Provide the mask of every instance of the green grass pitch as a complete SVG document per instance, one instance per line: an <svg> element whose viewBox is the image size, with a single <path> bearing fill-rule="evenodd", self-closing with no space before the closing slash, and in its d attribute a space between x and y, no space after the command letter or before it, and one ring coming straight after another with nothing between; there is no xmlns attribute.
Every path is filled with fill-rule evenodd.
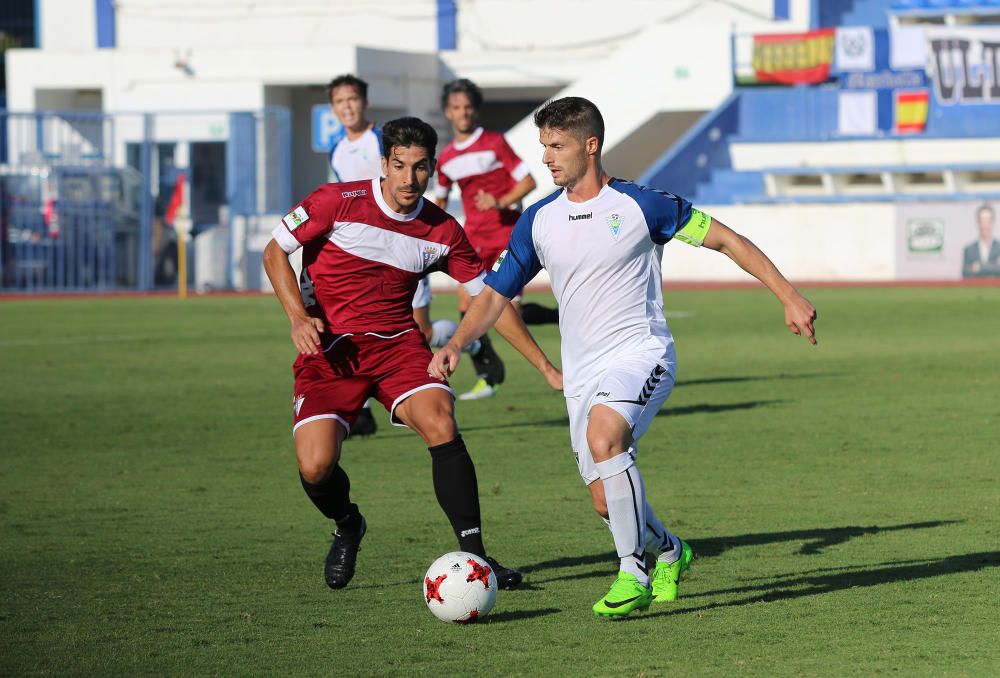
<svg viewBox="0 0 1000 678"><path fill-rule="evenodd" d="M527 574L523 590L501 593L487 623L468 627L444 625L426 611L419 582L428 563L457 545L433 497L428 454L415 434L385 424L375 438L347 443L344 462L370 526L353 583L343 591L327 590L321 576L330 530L299 489L290 432L292 347L278 302L268 297L191 299L133 298L4 302L0 313L0 675L524 675L669 676L702 675L997 675L1000 662L1000 288L807 289L820 314L818 349L786 332L779 305L764 291L674 291L665 298L680 361L678 387L641 445L640 460L651 501L666 524L691 542L698 555L677 601L617 623L594 617L589 607L611 584L616 567L609 533L592 511L569 450L564 401L503 343L509 381L493 400L457 404L457 417L478 467L487 548ZM536 333L546 350L557 356L557 331L546 327ZM453 296L436 301L437 314L454 316ZM467 362L453 382L459 390L472 385Z"/></svg>

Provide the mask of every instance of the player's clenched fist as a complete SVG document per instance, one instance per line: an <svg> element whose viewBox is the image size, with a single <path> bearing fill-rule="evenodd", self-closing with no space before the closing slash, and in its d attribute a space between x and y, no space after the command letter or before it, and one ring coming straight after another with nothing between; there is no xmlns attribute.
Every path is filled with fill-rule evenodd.
<svg viewBox="0 0 1000 678"><path fill-rule="evenodd" d="M449 342L434 355L428 367L428 374L433 377L440 379L447 379L456 369L460 359L461 353L461 348Z"/></svg>
<svg viewBox="0 0 1000 678"><path fill-rule="evenodd" d="M313 317L305 316L291 319L291 337L294 344L301 354L315 354L319 352L321 347L320 334L324 329L322 320Z"/></svg>

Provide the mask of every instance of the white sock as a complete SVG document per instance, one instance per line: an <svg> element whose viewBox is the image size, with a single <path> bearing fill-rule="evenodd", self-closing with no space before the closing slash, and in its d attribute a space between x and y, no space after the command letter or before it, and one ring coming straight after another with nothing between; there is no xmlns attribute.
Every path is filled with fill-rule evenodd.
<svg viewBox="0 0 1000 678"><path fill-rule="evenodd" d="M602 481L609 515L609 525L621 563L620 570L632 574L641 583L648 586L649 580L648 570L645 564L645 534L646 528L644 483L632 457L626 452L596 464L596 468Z"/></svg>
<svg viewBox="0 0 1000 678"><path fill-rule="evenodd" d="M669 564L677 561L680 556L679 541L676 536L669 532L656 516L648 501L645 508L646 526L646 546L648 550L660 552L657 561Z"/></svg>

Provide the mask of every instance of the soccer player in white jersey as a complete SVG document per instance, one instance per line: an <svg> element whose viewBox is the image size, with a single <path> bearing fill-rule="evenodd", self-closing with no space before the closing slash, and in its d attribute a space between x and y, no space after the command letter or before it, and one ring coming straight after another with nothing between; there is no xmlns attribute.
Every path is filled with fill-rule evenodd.
<svg viewBox="0 0 1000 678"><path fill-rule="evenodd" d="M596 614L613 617L648 608L651 602L676 599L678 579L692 561L691 547L665 529L646 502L644 483L636 465L637 443L672 390L676 367L673 340L662 311L661 247L672 239L722 252L766 285L784 305L786 326L814 344L815 310L755 245L679 197L608 176L600 163L605 124L596 106L584 98L568 97L550 102L535 113L545 163L561 189L528 208L517 222L508 249L501 255L449 344L437 353L428 368L432 376L443 376L457 365L461 343L479 335L496 321L511 296L543 267L547 269L559 306L564 389L570 421L570 438L580 472L591 493L595 509L608 522L620 561L620 571L612 589L593 606ZM660 551L653 573L646 568L645 549Z"/></svg>
<svg viewBox="0 0 1000 678"><path fill-rule="evenodd" d="M346 74L335 78L327 85L332 111L342 127L333 137L329 153L329 160L333 181L342 182L376 178L381 175L381 130L366 118L368 83L354 75Z"/></svg>

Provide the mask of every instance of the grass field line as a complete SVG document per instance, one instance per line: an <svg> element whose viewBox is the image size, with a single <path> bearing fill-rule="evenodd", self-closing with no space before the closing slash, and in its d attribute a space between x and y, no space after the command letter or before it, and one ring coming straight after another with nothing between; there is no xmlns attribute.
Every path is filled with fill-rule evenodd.
<svg viewBox="0 0 1000 678"><path fill-rule="evenodd" d="M0 348L33 347L84 344L123 343L172 340L190 340L271 337L276 336L274 330L239 330L208 332L189 332L173 333L119 334L69 336L50 336L30 338L0 339Z"/></svg>

